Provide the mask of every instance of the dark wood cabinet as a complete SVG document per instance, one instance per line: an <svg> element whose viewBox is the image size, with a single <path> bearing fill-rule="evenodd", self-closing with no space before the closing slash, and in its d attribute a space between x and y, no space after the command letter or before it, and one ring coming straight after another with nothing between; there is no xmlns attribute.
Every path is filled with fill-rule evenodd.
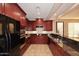
<svg viewBox="0 0 79 59"><path fill-rule="evenodd" d="M11 18L20 22L20 24L21 28L25 28L27 25L27 20L25 19L26 13L20 8L18 4L14 3L0 3L0 14L6 15L7 16Z"/></svg>
<svg viewBox="0 0 79 59"><path fill-rule="evenodd" d="M51 39L50 40L49 47L51 51L54 56L70 56L70 54L65 51L63 51L65 50L61 47L55 42Z"/></svg>
<svg viewBox="0 0 79 59"><path fill-rule="evenodd" d="M15 46L16 48L20 43L20 25L19 21L17 21L4 15L1 15L0 13L0 44L1 52L0 53L5 53L3 54L11 52L14 48L15 50Z"/></svg>
<svg viewBox="0 0 79 59"><path fill-rule="evenodd" d="M37 21L29 21L29 26L30 30L34 30L32 31L36 30L36 26L41 26L39 25L43 26L45 31L52 31L53 30L52 26L53 22L52 20L44 21L42 18L41 20L37 19L35 20Z"/></svg>
<svg viewBox="0 0 79 59"><path fill-rule="evenodd" d="M38 35L34 34L33 36L32 34L28 40L30 40L28 42L32 44L48 44L48 42L49 40L47 35L41 34L43 35Z"/></svg>
<svg viewBox="0 0 79 59"><path fill-rule="evenodd" d="M20 39L20 29L22 28L23 29L27 26L27 22L28 22L26 18L25 19L26 14L19 6L18 4L14 3L0 3L0 56L1 54L3 55L7 54L5 55L18 55L19 53L18 52L20 51L19 47L24 43L25 39L24 37L23 39L24 40Z"/></svg>
<svg viewBox="0 0 79 59"><path fill-rule="evenodd" d="M2 3L0 3L0 13L2 13Z"/></svg>

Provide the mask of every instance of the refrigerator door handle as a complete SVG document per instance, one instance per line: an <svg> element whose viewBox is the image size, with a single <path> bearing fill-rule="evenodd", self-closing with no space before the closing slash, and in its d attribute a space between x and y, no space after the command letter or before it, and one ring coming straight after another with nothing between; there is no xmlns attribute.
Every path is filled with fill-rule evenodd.
<svg viewBox="0 0 79 59"><path fill-rule="evenodd" d="M9 43L10 47L9 49L11 49L11 35L12 34L8 33L9 37L9 41L10 45Z"/></svg>
<svg viewBox="0 0 79 59"><path fill-rule="evenodd" d="M7 53L9 51L8 48L9 48L8 43L8 36L6 32L5 31L5 36L7 43L6 41L7 49Z"/></svg>

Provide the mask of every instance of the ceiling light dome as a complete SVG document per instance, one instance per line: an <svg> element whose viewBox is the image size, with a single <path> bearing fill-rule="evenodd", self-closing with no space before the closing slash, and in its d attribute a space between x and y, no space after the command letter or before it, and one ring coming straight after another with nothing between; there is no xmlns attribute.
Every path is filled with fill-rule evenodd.
<svg viewBox="0 0 79 59"><path fill-rule="evenodd" d="M36 8L37 14L37 18L40 18L40 7L38 5Z"/></svg>

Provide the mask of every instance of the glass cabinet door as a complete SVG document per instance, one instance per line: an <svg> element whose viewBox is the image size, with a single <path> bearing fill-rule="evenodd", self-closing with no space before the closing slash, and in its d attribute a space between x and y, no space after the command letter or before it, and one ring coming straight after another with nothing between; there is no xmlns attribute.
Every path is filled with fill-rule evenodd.
<svg viewBox="0 0 79 59"><path fill-rule="evenodd" d="M0 21L0 35L2 35L2 23Z"/></svg>
<svg viewBox="0 0 79 59"><path fill-rule="evenodd" d="M14 24L13 23L9 23L7 27L8 27L8 31L11 33L14 33Z"/></svg>

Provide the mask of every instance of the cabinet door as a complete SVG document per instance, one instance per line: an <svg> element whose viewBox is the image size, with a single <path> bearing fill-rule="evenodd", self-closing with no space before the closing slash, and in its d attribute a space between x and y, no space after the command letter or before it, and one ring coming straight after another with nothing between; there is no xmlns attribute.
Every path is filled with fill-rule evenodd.
<svg viewBox="0 0 79 59"><path fill-rule="evenodd" d="M47 44L48 42L48 37L45 35L33 35L29 38L31 39L31 43L34 44Z"/></svg>
<svg viewBox="0 0 79 59"><path fill-rule="evenodd" d="M2 23L0 21L0 35L2 35Z"/></svg>
<svg viewBox="0 0 79 59"><path fill-rule="evenodd" d="M4 47L4 42L3 31L3 25L1 21L0 22L0 52L2 52Z"/></svg>
<svg viewBox="0 0 79 59"><path fill-rule="evenodd" d="M6 13L6 4L4 3L0 3L0 14L1 14L5 15Z"/></svg>
<svg viewBox="0 0 79 59"><path fill-rule="evenodd" d="M20 30L19 26L18 28L19 24L16 24L18 23L14 20L10 18L9 17L6 25L7 25L7 30L8 34L6 34L10 37L9 38L10 43L9 41L10 44L10 48L14 48L16 46L20 43Z"/></svg>
<svg viewBox="0 0 79 59"><path fill-rule="evenodd" d="M2 3L0 3L0 14L2 14Z"/></svg>
<svg viewBox="0 0 79 59"><path fill-rule="evenodd" d="M4 52L5 51L5 47L7 52L7 45L6 47L4 46L8 44L5 43L7 40L5 40L5 38L9 39L8 38L5 32L6 32L5 27L4 19L5 17L0 14L0 52Z"/></svg>

